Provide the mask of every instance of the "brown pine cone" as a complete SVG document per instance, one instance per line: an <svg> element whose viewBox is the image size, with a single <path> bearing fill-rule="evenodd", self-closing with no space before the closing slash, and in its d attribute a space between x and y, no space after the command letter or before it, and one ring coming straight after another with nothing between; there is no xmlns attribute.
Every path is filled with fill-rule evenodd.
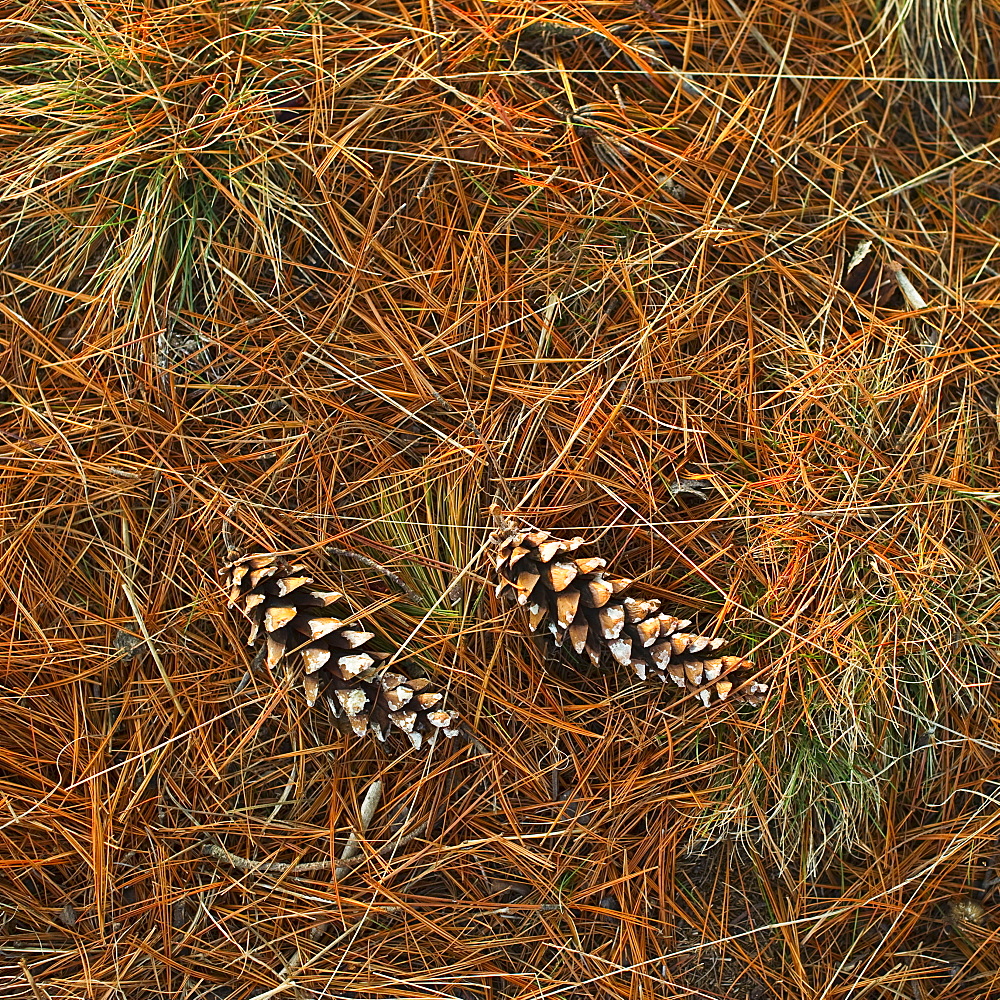
<svg viewBox="0 0 1000 1000"><path fill-rule="evenodd" d="M266 641L266 664L273 669L284 659L296 659L301 666L304 692L310 708L324 692L337 718L344 714L356 735L371 734L383 742L393 726L405 734L415 748L441 731L449 738L458 734L458 713L444 708L444 695L429 678L411 677L398 664L389 672L381 664L390 656L371 647L375 634L364 622L346 623L325 610L344 595L337 592L311 590L312 578L302 574L306 567L267 553L254 553L233 561L223 568L229 590L229 606L238 608L252 623L248 644L256 642L262 633Z"/></svg>
<svg viewBox="0 0 1000 1000"><path fill-rule="evenodd" d="M558 648L567 641L577 654L586 654L597 667L604 649L622 666L630 667L639 679L671 680L680 687L695 693L706 706L731 697L759 704L768 686L749 679L754 666L741 656L714 656L726 641L683 631L692 623L661 612L657 599L641 600L627 595L632 580L604 575L605 559L576 557L574 553L585 543L581 537L559 540L540 530L497 535L496 569L500 579L496 592L527 608L530 630L548 632Z"/></svg>

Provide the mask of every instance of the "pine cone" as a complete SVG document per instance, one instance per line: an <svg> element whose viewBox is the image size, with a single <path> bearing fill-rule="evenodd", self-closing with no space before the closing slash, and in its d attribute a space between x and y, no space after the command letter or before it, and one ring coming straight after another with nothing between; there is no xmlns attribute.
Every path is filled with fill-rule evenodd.
<svg viewBox="0 0 1000 1000"><path fill-rule="evenodd" d="M627 595L632 580L604 575L605 560L598 558L577 558L573 555L585 542L579 537L561 541L540 530L494 535L497 544L496 567L500 580L496 592L527 608L530 631L549 632L558 648L567 640L577 654L586 654L595 666L599 666L604 649L622 666L630 667L640 679L672 680L677 686L695 693L706 706L731 698L759 704L768 685L749 680L754 666L743 657L712 655L727 643L723 639L700 636L684 631L692 623L661 612L657 599L641 600Z"/></svg>
<svg viewBox="0 0 1000 1000"><path fill-rule="evenodd" d="M273 669L285 658L295 658L303 669L303 688L310 708L324 692L337 718L344 714L357 736L370 733L383 742L393 726L405 734L415 748L440 731L450 738L458 734L458 713L443 708L444 696L429 679L409 676L397 663L390 672L381 665L389 655L370 647L375 634L364 622L345 623L324 610L344 595L310 589L311 578L302 574L306 567L267 553L253 553L229 563L221 572L226 575L230 607L238 607L253 625L247 644L256 643L262 632L266 640L266 664Z"/></svg>

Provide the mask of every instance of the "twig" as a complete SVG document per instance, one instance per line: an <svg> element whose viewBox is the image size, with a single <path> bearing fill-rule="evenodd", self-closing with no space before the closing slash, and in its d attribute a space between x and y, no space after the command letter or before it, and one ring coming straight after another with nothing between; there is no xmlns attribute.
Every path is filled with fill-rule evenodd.
<svg viewBox="0 0 1000 1000"><path fill-rule="evenodd" d="M381 799L383 787L382 782L377 779L369 788L361 805L359 833L364 834L368 828ZM351 860L360 850L360 843L358 831L352 830L340 858L341 863ZM335 872L335 878L339 879L348 871L348 867L340 863Z"/></svg>
<svg viewBox="0 0 1000 1000"><path fill-rule="evenodd" d="M388 843L372 856L363 856L337 860L329 859L323 861L292 863L253 861L234 854L221 846L208 843L203 844L202 851L205 855L227 863L242 871L270 874L296 874L327 870L336 865L338 875L341 868L349 869L373 858L384 858L392 854L395 850L422 835L426 827L426 822L416 827L409 833L398 837Z"/></svg>
<svg viewBox="0 0 1000 1000"><path fill-rule="evenodd" d="M232 503L228 508L223 516L221 530L226 560L233 560L239 552L235 546L231 531L231 524L229 519L237 508L238 504Z"/></svg>
<svg viewBox="0 0 1000 1000"><path fill-rule="evenodd" d="M35 1000L50 1000L49 996L40 989L35 980L28 966L26 959L22 957L19 964L22 972L31 990Z"/></svg>
<svg viewBox="0 0 1000 1000"><path fill-rule="evenodd" d="M418 606L423 603L423 599L398 576L386 567L359 553L349 550L333 546L326 546L323 550L327 553L346 557L374 569L393 583L403 592L414 600Z"/></svg>
<svg viewBox="0 0 1000 1000"><path fill-rule="evenodd" d="M362 835L368 828L381 799L383 786L381 781L377 780L369 788L361 805L360 816L360 831ZM360 841L357 831L352 830L334 874L335 881L339 879L349 872L354 857L360 849ZM310 937L314 940L319 940L329 927L329 922L324 922L315 926L310 932ZM301 953L297 959L293 959L282 973L286 979L301 962Z"/></svg>
<svg viewBox="0 0 1000 1000"><path fill-rule="evenodd" d="M484 744L468 727L463 727L461 734L478 752L476 757L483 758L488 758L494 756L495 751Z"/></svg>
<svg viewBox="0 0 1000 1000"><path fill-rule="evenodd" d="M901 263L895 260L889 260L888 266L910 308L916 310L928 308L928 304L909 279L904 271Z"/></svg>
<svg viewBox="0 0 1000 1000"><path fill-rule="evenodd" d="M896 260L890 260L887 267L893 275L900 290L910 309L915 310L922 310L927 308L929 304L911 282L904 271L901 263ZM924 336L919 346L925 356L930 356L937 350L939 343L939 336L926 320L921 317L916 317L916 329Z"/></svg>

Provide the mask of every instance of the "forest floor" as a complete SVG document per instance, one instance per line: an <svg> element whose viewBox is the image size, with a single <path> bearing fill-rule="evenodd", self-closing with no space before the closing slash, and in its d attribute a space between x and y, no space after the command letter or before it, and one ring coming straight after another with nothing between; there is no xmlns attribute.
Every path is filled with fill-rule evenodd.
<svg viewBox="0 0 1000 1000"><path fill-rule="evenodd" d="M1000 253L1000 16L989 2L658 0L616 3L412 0L24 0L0 6L0 700L0 982L9 1000L376 1000L673 1000L978 1000L1000 996L1000 676ZM499 516L566 537L577 534L640 592L751 660L768 690L762 704L711 704L607 662L597 668L528 635L522 613L496 598L489 537ZM376 630L381 647L445 686L465 731L421 750L349 736L324 700L310 710L293 671L260 667L218 575L232 552L286 552Z"/></svg>

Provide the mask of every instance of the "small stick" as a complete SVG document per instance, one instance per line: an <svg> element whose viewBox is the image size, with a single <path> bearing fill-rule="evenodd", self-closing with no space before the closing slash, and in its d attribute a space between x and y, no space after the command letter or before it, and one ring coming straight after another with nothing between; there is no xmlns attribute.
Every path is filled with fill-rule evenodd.
<svg viewBox="0 0 1000 1000"><path fill-rule="evenodd" d="M238 508L238 503L232 503L223 516L221 529L223 542L225 550L225 559L230 560L235 559L238 552L234 544L231 531L231 525L229 519L234 512Z"/></svg>
<svg viewBox="0 0 1000 1000"><path fill-rule="evenodd" d="M927 308L928 304L906 275L900 262L890 259L888 266L894 277L903 295L911 309L918 310Z"/></svg>
<svg viewBox="0 0 1000 1000"><path fill-rule="evenodd" d="M472 732L467 729L461 733L478 752L476 757L486 758L494 756L494 751L481 742Z"/></svg>
<svg viewBox="0 0 1000 1000"><path fill-rule="evenodd" d="M437 159L432 162L422 183L415 196L414 200L420 200L429 186L433 178L437 168L441 160Z"/></svg>
<svg viewBox="0 0 1000 1000"><path fill-rule="evenodd" d="M368 860L368 855L335 861L331 859L314 862L289 863L275 862L257 862L238 856L218 845L206 843L201 847L204 855L226 862L242 871L270 874L281 874L288 873L294 875L301 873L328 870L333 867L349 869ZM396 838L377 852L374 858L384 858L390 856L394 851L420 836L426 828L426 823L422 823L407 834Z"/></svg>
<svg viewBox="0 0 1000 1000"><path fill-rule="evenodd" d="M383 786L381 780L376 780L369 788L362 803L360 813L360 830L362 834L368 829L375 812L380 802ZM349 872L350 865L344 862L349 862L360 851L360 842L357 831L352 831L341 855L340 861L334 873L334 880L338 880ZM310 936L313 940L317 940L325 933L329 926L329 922L324 922L315 926L310 932Z"/></svg>
<svg viewBox="0 0 1000 1000"><path fill-rule="evenodd" d="M31 990L35 1000L50 1000L47 994L42 992L35 980L29 968L25 958L20 958L20 968Z"/></svg>
<svg viewBox="0 0 1000 1000"><path fill-rule="evenodd" d="M418 606L423 603L423 599L398 576L386 567L359 553L333 546L325 546L325 553L339 555L356 561L374 569L393 583L403 592L414 600Z"/></svg>
<svg viewBox="0 0 1000 1000"><path fill-rule="evenodd" d="M922 310L927 308L929 304L911 282L904 271L901 262L894 260L889 260L888 267L895 279L897 284L909 307L914 310ZM939 342L939 336L923 318L917 318L916 327L923 336L922 342L918 345L926 356L933 354L937 349Z"/></svg>
<svg viewBox="0 0 1000 1000"><path fill-rule="evenodd" d="M368 828L381 799L383 788L381 780L376 780L369 788L362 802L360 812L360 833L364 834ZM347 861L354 857L360 850L360 843L358 831L352 830L340 858L341 863ZM335 874L335 878L339 879L349 870L346 866L338 865Z"/></svg>

